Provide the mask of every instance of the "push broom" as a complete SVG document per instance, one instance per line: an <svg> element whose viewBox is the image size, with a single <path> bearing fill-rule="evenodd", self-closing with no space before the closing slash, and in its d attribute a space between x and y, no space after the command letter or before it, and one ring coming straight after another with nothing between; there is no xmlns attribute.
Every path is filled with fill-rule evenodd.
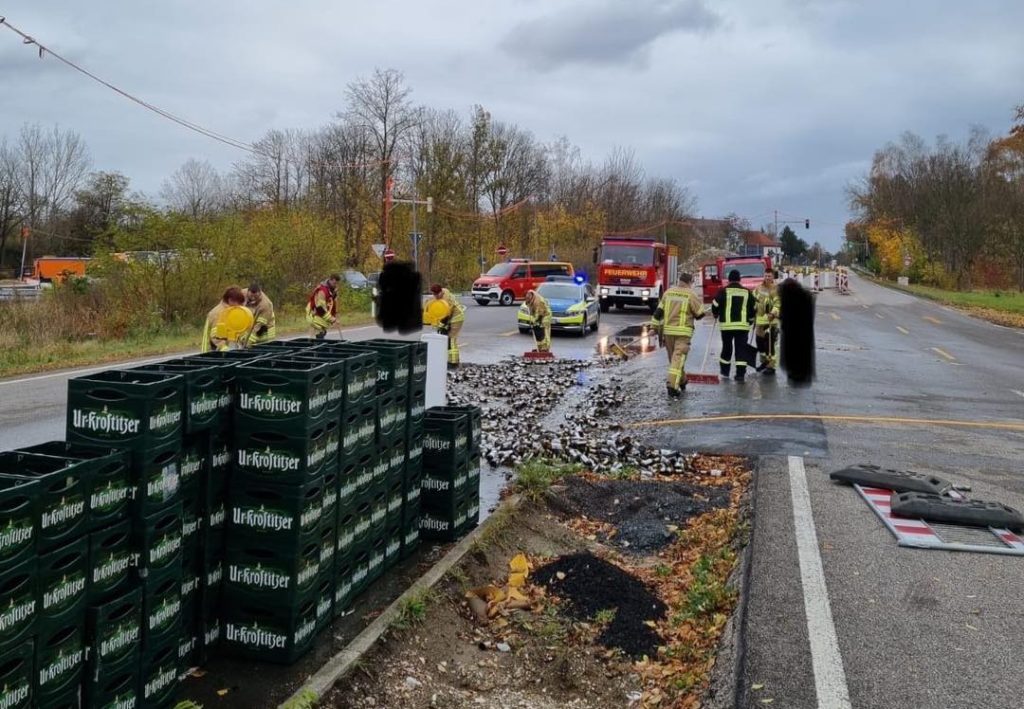
<svg viewBox="0 0 1024 709"><path fill-rule="evenodd" d="M720 375L716 373L705 373L705 370L715 332L718 324L716 320L708 337L707 343L702 363L700 368L702 372L696 373L686 373L686 379L687 383L700 384L720 384Z"/></svg>

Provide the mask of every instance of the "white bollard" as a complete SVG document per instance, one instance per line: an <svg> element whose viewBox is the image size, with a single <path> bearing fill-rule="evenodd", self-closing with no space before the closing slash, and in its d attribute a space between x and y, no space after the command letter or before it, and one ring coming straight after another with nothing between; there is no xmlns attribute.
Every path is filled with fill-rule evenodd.
<svg viewBox="0 0 1024 709"><path fill-rule="evenodd" d="M426 333L421 335L421 341L427 343L427 365L425 395L425 405L427 409L432 407L446 405L447 360L448 340L446 336L434 333Z"/></svg>

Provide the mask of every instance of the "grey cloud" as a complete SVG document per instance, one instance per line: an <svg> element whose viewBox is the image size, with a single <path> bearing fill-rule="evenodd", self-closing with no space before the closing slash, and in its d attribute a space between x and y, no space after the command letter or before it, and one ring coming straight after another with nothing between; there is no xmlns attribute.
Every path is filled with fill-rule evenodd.
<svg viewBox="0 0 1024 709"><path fill-rule="evenodd" d="M600 4L588 2L518 24L506 35L501 44L503 50L538 69L552 70L568 64L610 65L642 61L650 45L660 37L677 32L708 32L721 26L723 18L706 6L704 0L605 0Z"/></svg>

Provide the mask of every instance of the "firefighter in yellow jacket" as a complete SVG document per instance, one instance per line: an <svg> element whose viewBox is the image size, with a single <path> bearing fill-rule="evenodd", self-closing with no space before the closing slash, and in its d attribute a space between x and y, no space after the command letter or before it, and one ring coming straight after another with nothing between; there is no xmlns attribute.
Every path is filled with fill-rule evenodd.
<svg viewBox="0 0 1024 709"><path fill-rule="evenodd" d="M340 275L332 274L315 288L309 297L306 308L306 315L307 321L313 328L315 338L320 340L325 339L327 330L337 323L337 313L338 285L341 279Z"/></svg>
<svg viewBox="0 0 1024 709"><path fill-rule="evenodd" d="M669 396L676 397L680 396L686 385L685 374L685 363L693 333L694 321L705 317L701 299L692 288L692 275L688 273L679 273L678 284L669 288L663 295L653 315L652 322L667 350L669 361L667 377L667 392Z"/></svg>
<svg viewBox="0 0 1024 709"><path fill-rule="evenodd" d="M212 350L221 351L229 349L229 339L223 336L218 327L221 317L227 309L236 306L241 306L245 304L245 297L241 288L233 286L226 289L220 301L207 315L202 335L201 352L205 353Z"/></svg>
<svg viewBox="0 0 1024 709"><path fill-rule="evenodd" d="M549 352L551 347L551 335L552 313L549 305L546 299L534 290L529 290L525 297L525 303L531 316L535 340L537 341L536 352Z"/></svg>
<svg viewBox="0 0 1024 709"><path fill-rule="evenodd" d="M254 282L243 292L246 299L246 307L253 313L254 323L249 335L246 346L256 345L276 339L276 322L273 303L263 291L259 283Z"/></svg>
<svg viewBox="0 0 1024 709"><path fill-rule="evenodd" d="M774 376L777 356L780 310L781 306L778 291L775 285L774 275L771 271L767 271L760 286L754 290L755 306L755 334L757 350L760 355L760 361L755 369L764 376Z"/></svg>
<svg viewBox="0 0 1024 709"><path fill-rule="evenodd" d="M448 306L449 310L448 314L438 325L438 333L448 335L448 368L457 368L460 363L460 353L458 345L458 336L461 331L465 318L465 307L447 288L443 288L440 284L433 284L430 290L436 299L444 301Z"/></svg>

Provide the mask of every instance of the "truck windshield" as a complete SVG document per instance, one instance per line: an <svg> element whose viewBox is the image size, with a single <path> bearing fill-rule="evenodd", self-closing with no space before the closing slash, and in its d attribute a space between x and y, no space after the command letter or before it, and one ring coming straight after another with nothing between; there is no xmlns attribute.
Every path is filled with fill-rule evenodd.
<svg viewBox="0 0 1024 709"><path fill-rule="evenodd" d="M646 266L654 265L654 248L649 246L618 244L607 244L602 247L602 263L623 264L634 264Z"/></svg>
<svg viewBox="0 0 1024 709"><path fill-rule="evenodd" d="M724 268L727 276L733 270L739 271L741 279L762 278L765 272L765 267L763 262L745 263L740 263L734 264L726 261Z"/></svg>
<svg viewBox="0 0 1024 709"><path fill-rule="evenodd" d="M490 269L485 275L488 276L493 276L504 277L509 275L512 271L515 265L507 262L497 264Z"/></svg>

